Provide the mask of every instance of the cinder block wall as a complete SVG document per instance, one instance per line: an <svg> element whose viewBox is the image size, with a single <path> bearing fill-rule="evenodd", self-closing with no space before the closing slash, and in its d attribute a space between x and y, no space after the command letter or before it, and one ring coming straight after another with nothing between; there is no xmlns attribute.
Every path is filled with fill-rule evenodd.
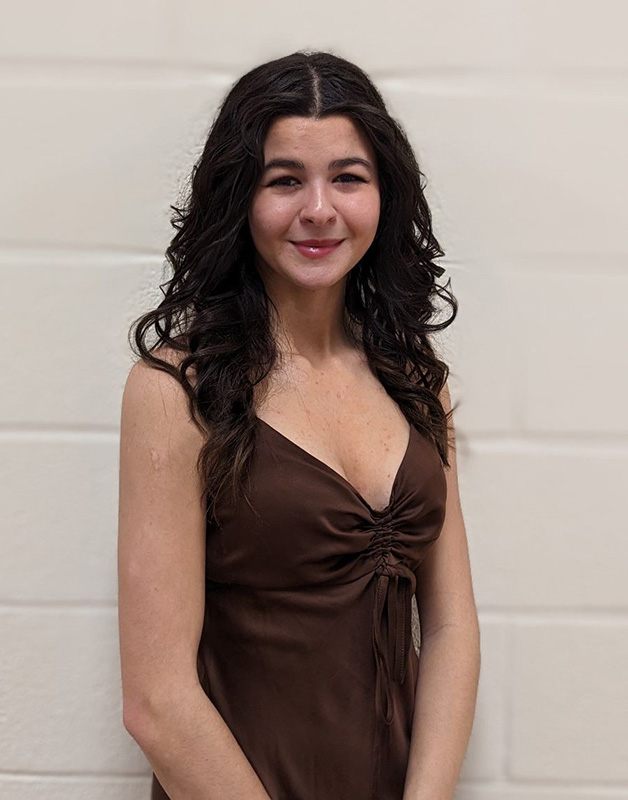
<svg viewBox="0 0 628 800"><path fill-rule="evenodd" d="M302 48L330 49L362 65L375 78L393 113L406 126L421 162L452 287L461 302L459 319L440 344L452 367L451 387L457 401L460 481L481 621L483 662L475 725L457 794L458 800L597 800L628 797L628 591L626 587L628 442L625 314L628 289L627 201L628 51L624 43L628 12L622 0L490 0L405 3L393 0L379 8L321 0L309 14L299 4L146 0L97 2L25 0L5 9L0 34L0 100L4 115L0 139L0 256L3 292L0 419L2 534L0 569L0 798L14 800L139 800L148 796L150 766L122 725L116 602L117 464L121 391L131 362L125 338L129 322L158 298L164 251L169 239L168 209L196 154L219 101L235 78L257 63Z"/></svg>

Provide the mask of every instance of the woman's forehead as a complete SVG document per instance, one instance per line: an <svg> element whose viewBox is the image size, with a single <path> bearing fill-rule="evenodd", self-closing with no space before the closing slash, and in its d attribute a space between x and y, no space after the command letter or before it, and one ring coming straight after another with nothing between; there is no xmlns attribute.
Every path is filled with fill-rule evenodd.
<svg viewBox="0 0 628 800"><path fill-rule="evenodd" d="M371 150L367 138L349 116L334 115L320 119L297 117L286 117L276 120L270 127L264 143L265 164L271 161L286 160L299 161L299 165L292 165L293 168L305 168L316 161L328 159L327 166L334 160L350 157L361 158L370 163Z"/></svg>

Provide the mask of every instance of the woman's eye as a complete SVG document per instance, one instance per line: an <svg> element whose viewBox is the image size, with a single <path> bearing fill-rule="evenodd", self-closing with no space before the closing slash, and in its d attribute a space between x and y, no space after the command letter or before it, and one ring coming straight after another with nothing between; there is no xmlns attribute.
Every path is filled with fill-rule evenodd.
<svg viewBox="0 0 628 800"><path fill-rule="evenodd" d="M364 179L359 176L353 174L347 173L340 176L339 177L339 178L348 177L346 178L351 178L357 181L364 182L365 182Z"/></svg>
<svg viewBox="0 0 628 800"><path fill-rule="evenodd" d="M282 186L286 186L291 185L287 182L297 180L291 177L283 177L273 180L268 186L273 186L277 185ZM364 179L359 176L350 173L346 173L339 176L336 180L343 178L350 178L351 180L347 182L365 182ZM346 182L345 180L340 182Z"/></svg>
<svg viewBox="0 0 628 800"><path fill-rule="evenodd" d="M296 179L285 177L284 178L280 178L276 179L267 185L269 186L269 187L277 185L289 185L285 182L294 180Z"/></svg>

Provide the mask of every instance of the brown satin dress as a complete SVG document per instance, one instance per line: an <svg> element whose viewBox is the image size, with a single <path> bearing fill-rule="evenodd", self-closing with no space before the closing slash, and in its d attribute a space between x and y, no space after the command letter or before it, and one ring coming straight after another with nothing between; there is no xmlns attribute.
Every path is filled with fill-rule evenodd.
<svg viewBox="0 0 628 800"><path fill-rule="evenodd" d="M402 800L410 744L418 664L411 631L411 603L420 562L439 535L445 518L446 478L436 446L411 425L407 449L395 477L389 502L384 509L374 509L342 475L257 417L255 450L250 473L251 508L245 503L220 507L221 527L208 525L205 616L198 656L198 672L203 689L222 716L273 800ZM151 800L168 798L153 772Z"/></svg>

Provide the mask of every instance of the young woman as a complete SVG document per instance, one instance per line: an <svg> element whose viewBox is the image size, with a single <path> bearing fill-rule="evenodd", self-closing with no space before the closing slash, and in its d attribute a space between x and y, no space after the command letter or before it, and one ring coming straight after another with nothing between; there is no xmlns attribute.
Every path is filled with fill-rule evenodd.
<svg viewBox="0 0 628 800"><path fill-rule="evenodd" d="M238 80L222 103L192 177L189 195L171 222L177 231L166 253L174 272L159 306L136 321L133 342L140 357L128 376L122 403L120 467L119 612L125 725L153 765L152 798L179 800L445 800L453 795L472 726L480 662L478 625L458 489L447 365L437 357L430 335L453 322L458 301L434 280L445 271L433 261L443 254L433 234L420 171L408 139L366 74L352 63L325 52L299 52L259 66ZM421 626L420 661L411 639L412 596L417 600ZM436 297L450 304L451 318L436 323Z"/></svg>

